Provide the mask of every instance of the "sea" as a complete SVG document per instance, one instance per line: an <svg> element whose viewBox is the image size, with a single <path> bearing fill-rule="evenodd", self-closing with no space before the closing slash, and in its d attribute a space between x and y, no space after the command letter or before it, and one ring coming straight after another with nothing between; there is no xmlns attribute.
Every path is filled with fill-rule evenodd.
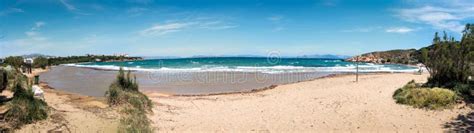
<svg viewBox="0 0 474 133"><path fill-rule="evenodd" d="M379 64L347 62L341 59L290 58L239 57L208 57L204 58L187 58L165 59L152 59L132 61L112 62L94 62L62 65L53 67L50 71L41 74L40 77L41 82L46 82L50 86L56 89L90 96L103 97L111 83L115 81L116 76L119 69L131 70L132 74L138 80L140 91L147 93L160 93L174 95L203 95L229 93L237 93L248 92L268 88L276 85L280 85L312 80L337 74L354 73L358 71L361 73L373 73L382 72L397 73L401 72L408 73L416 72L420 69L416 66L412 66L393 64Z"/></svg>
<svg viewBox="0 0 474 133"><path fill-rule="evenodd" d="M188 58L166 59L156 59L120 62L95 62L76 64L68 64L68 66L82 67L109 70L117 70L121 67L128 70L156 72L256 72L272 74L281 73L315 72L356 72L358 67L358 72L415 72L419 70L419 68L414 66L401 65L397 64L384 64L362 63L357 64L354 62L347 62L342 59L329 59L307 58L276 58L254 57L208 57L204 58Z"/></svg>

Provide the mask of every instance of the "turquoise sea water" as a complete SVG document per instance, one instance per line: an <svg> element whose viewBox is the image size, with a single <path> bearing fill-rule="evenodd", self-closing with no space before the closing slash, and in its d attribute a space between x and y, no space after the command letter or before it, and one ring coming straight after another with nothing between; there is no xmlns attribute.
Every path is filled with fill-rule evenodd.
<svg viewBox="0 0 474 133"><path fill-rule="evenodd" d="M307 72L356 72L356 64L352 62L348 62L338 59L319 59L297 58L276 58L254 57L209 57L207 58L189 58L167 59L155 59L135 61L117 62L95 62L79 64L69 64L69 66L84 67L111 70L116 70L123 66L126 69L141 71L168 72L251 72L274 73L284 73ZM383 65L367 63L359 63L359 72L414 72L420 69L417 67L394 64L387 64Z"/></svg>

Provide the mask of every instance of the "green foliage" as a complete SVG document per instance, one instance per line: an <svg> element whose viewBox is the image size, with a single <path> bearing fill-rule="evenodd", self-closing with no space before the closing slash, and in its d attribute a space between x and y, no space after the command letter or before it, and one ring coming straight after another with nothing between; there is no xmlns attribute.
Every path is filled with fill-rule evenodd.
<svg viewBox="0 0 474 133"><path fill-rule="evenodd" d="M151 133L153 130L154 129L150 127L150 121L147 117L145 112L135 108L127 108L123 110L123 112L128 115L126 116L120 120L121 125L120 130L124 132L131 133Z"/></svg>
<svg viewBox="0 0 474 133"><path fill-rule="evenodd" d="M100 56L88 55L86 56L75 56L63 57L49 58L49 64L52 65L67 64L72 63L91 62L95 62L97 58L98 59L102 61L114 61L133 60L139 60L143 58L139 57L133 57L115 56L110 56L102 55Z"/></svg>
<svg viewBox="0 0 474 133"><path fill-rule="evenodd" d="M41 56L36 58L35 58L33 63L33 67L36 68L40 68L45 69L49 64L49 60L46 58Z"/></svg>
<svg viewBox="0 0 474 133"><path fill-rule="evenodd" d="M14 96L12 100L7 104L10 108L10 109L5 115L5 120L15 128L19 128L21 126L25 124L27 124L40 120L46 119L48 115L48 111L49 109L47 103L41 100L34 98L34 95L31 89L32 88L25 89L21 83L22 82L18 82L15 84L14 91Z"/></svg>
<svg viewBox="0 0 474 133"><path fill-rule="evenodd" d="M131 75L131 71L128 71L126 77L124 70L121 68L120 67L119 73L117 77L117 80L115 85L118 85L118 87L122 88L127 91L138 91L138 84L135 77L132 80Z"/></svg>
<svg viewBox="0 0 474 133"><path fill-rule="evenodd" d="M122 112L126 114L121 119L121 130L124 132L151 132L154 130L150 126L150 120L147 118L146 113L151 111L153 105L151 100L145 95L139 91L139 87L135 77L131 79L131 73L129 70L126 75L125 72L121 67L120 69L115 82L110 85L109 89L106 93L106 97L109 105L112 106L116 106L120 105L124 106L124 110Z"/></svg>
<svg viewBox="0 0 474 133"><path fill-rule="evenodd" d="M149 100L147 96L141 93L138 89L139 87L135 77L131 79L131 71L128 71L126 75L124 71L121 67L120 69L115 82L111 84L108 91L106 91L106 95L108 103L112 106L116 105L125 104L129 104L133 106L142 110L151 110L152 104L151 100Z"/></svg>
<svg viewBox="0 0 474 133"><path fill-rule="evenodd" d="M6 70L2 69L0 69L0 92L1 92L6 89L6 88L8 85L8 76Z"/></svg>
<svg viewBox="0 0 474 133"><path fill-rule="evenodd" d="M470 99L471 99L473 95L471 93L471 89L473 88L472 85L468 84L463 84L459 83L453 88L453 92L454 90L458 95L463 97L469 100Z"/></svg>
<svg viewBox="0 0 474 133"><path fill-rule="evenodd" d="M12 56L5 58L5 59L4 63L8 65L11 65L13 67L17 70L21 69L20 68L23 64L23 57L19 56Z"/></svg>
<svg viewBox="0 0 474 133"><path fill-rule="evenodd" d="M416 84L413 80L406 85L400 89L396 90L393 96L397 103L401 104L405 104L413 106L417 108L440 109L448 108L455 104L458 98L455 92L448 89L438 88L421 88L421 86Z"/></svg>
<svg viewBox="0 0 474 133"><path fill-rule="evenodd" d="M471 66L470 64L474 61L474 25L467 24L462 37L461 41L457 41L452 37L448 37L446 33L444 33L443 38L439 37L438 33L435 33L435 36L433 40L433 46L421 50L421 60L426 66L430 74L430 77L428 81L427 86L436 87L442 87L453 88L456 84L461 83L468 83L468 77L472 75Z"/></svg>

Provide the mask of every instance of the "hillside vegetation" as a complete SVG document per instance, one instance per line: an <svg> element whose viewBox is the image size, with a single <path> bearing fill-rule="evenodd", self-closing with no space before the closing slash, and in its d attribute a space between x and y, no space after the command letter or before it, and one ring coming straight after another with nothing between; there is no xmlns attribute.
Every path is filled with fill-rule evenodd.
<svg viewBox="0 0 474 133"><path fill-rule="evenodd" d="M397 64L414 64L418 63L418 50L414 49L397 49L399 50L380 51L367 53L357 56L352 57L347 59L347 61L351 61L353 62L357 61L382 64L388 63Z"/></svg>
<svg viewBox="0 0 474 133"><path fill-rule="evenodd" d="M453 37L449 37L445 32L441 38L438 33L435 33L432 45L416 51L417 53L416 58L427 67L426 68L430 75L427 83L420 85L415 84L414 81L397 90L393 96L398 103L411 105L415 107L419 107L435 109L448 107L453 104L458 98L462 98L469 103L473 101L474 97L474 85L472 79L473 73L472 65L474 61L474 25L467 24L460 42Z"/></svg>
<svg viewBox="0 0 474 133"><path fill-rule="evenodd" d="M7 70L0 68L1 78L0 83L2 87L0 91L4 91L6 89L13 91L14 95L11 99L5 99L0 102L0 106L7 109L3 116L3 121L5 122L0 128L3 131L7 131L18 128L26 124L33 123L37 121L46 119L48 117L49 109L50 109L46 102L40 99L37 99L34 95L31 84L28 83L28 78L16 70Z"/></svg>

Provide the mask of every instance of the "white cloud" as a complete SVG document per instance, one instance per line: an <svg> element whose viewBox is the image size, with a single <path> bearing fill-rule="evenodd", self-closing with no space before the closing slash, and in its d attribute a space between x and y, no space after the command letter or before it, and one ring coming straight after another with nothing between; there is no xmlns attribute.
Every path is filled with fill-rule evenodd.
<svg viewBox="0 0 474 133"><path fill-rule="evenodd" d="M16 13L21 13L25 11L19 8L7 8L7 9L0 11L0 16L5 16L9 14Z"/></svg>
<svg viewBox="0 0 474 133"><path fill-rule="evenodd" d="M68 10L73 11L78 9L74 6L70 4L65 0L60 0L60 1Z"/></svg>
<svg viewBox="0 0 474 133"><path fill-rule="evenodd" d="M205 22L201 22L195 23L197 25L197 29L198 28L213 30L221 30L235 28L238 26L236 25L226 24L225 22L221 21L209 21Z"/></svg>
<svg viewBox="0 0 474 133"><path fill-rule="evenodd" d="M42 36L41 35L38 31L40 31L38 30L46 24L46 23L42 21L37 21L39 22L35 22L34 26L28 31L25 32L25 34L27 37L27 39L29 39L37 41L43 41L47 40L47 38Z"/></svg>
<svg viewBox="0 0 474 133"><path fill-rule="evenodd" d="M159 36L167 34L181 31L191 29L196 29L217 30L223 30L238 27L237 25L233 25L220 21L207 21L201 20L199 21L179 22L175 22L163 24L157 24L150 27L139 32L141 35L148 36Z"/></svg>
<svg viewBox="0 0 474 133"><path fill-rule="evenodd" d="M46 24L45 22L39 21L37 22L35 22L35 24L31 29L32 31L37 30Z"/></svg>
<svg viewBox="0 0 474 133"><path fill-rule="evenodd" d="M28 39L31 39L37 41L43 41L47 40L47 38L40 35L39 32L32 31L29 31L25 32L25 33Z"/></svg>
<svg viewBox="0 0 474 133"><path fill-rule="evenodd" d="M33 36L37 35L37 32L32 31L28 31L24 33L28 36Z"/></svg>
<svg viewBox="0 0 474 133"><path fill-rule="evenodd" d="M67 2L67 0L59 0L61 4L65 6L67 10L71 12L72 13L73 13L81 15L90 15L90 14L83 12L75 6ZM92 8L99 8L97 7L101 8L102 7L98 7L101 5L94 5L96 6Z"/></svg>
<svg viewBox="0 0 474 133"><path fill-rule="evenodd" d="M160 25L162 24L155 25L151 27L140 32L143 35L163 35L165 34L179 31L191 25L190 23L168 23L170 24L166 24Z"/></svg>
<svg viewBox="0 0 474 133"><path fill-rule="evenodd" d="M386 29L386 32L391 33L408 33L414 31L415 31L415 29L404 27L393 27L395 28L390 28Z"/></svg>
<svg viewBox="0 0 474 133"><path fill-rule="evenodd" d="M274 27L272 31L275 32L281 31L285 29L284 27L275 27L275 29Z"/></svg>
<svg viewBox="0 0 474 133"><path fill-rule="evenodd" d="M271 16L267 18L267 20L274 21L279 21L283 19L284 17L280 15L273 15L275 16Z"/></svg>
<svg viewBox="0 0 474 133"><path fill-rule="evenodd" d="M469 19L474 18L474 1L469 1L471 2L460 0L452 0L448 2L437 2L438 6L429 5L425 4L419 5L415 8L411 8L399 9L396 10L398 17L406 21L410 22L426 24L430 25L434 28L442 30L448 30L460 33L463 29L465 25L461 22Z"/></svg>
<svg viewBox="0 0 474 133"><path fill-rule="evenodd" d="M273 27L272 31L274 32L278 32L286 29L283 25L285 17L281 15L275 15L265 18L272 23Z"/></svg>

